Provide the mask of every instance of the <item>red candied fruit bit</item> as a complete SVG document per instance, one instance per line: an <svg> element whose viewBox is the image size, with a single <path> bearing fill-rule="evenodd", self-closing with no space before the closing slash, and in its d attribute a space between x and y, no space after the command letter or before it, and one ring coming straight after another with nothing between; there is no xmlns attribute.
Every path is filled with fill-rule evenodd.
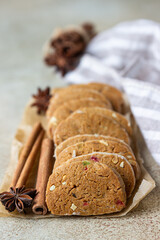
<svg viewBox="0 0 160 240"><path fill-rule="evenodd" d="M85 167L84 170L87 170L89 168Z"/></svg>
<svg viewBox="0 0 160 240"><path fill-rule="evenodd" d="M92 160L96 162L99 162L99 159L97 157L93 156L92 155L91 160Z"/></svg>
<svg viewBox="0 0 160 240"><path fill-rule="evenodd" d="M116 203L118 205L124 206L124 204L121 200L117 200Z"/></svg>
<svg viewBox="0 0 160 240"><path fill-rule="evenodd" d="M83 206L87 206L88 204L88 202L84 201Z"/></svg>

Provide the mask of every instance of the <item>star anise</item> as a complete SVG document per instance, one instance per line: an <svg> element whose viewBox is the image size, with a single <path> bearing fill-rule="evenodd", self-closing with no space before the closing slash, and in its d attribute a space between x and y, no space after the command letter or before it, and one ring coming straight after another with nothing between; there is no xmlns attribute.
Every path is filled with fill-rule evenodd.
<svg viewBox="0 0 160 240"><path fill-rule="evenodd" d="M86 39L82 33L75 30L72 30L64 31L59 35L51 40L50 43L50 48L54 49L54 51L48 53L44 60L48 66L55 66L57 70L61 72L63 76L64 75L68 72L76 68L80 60L80 59L84 52L88 43L95 34L94 26L90 23L86 23L82 25L83 30L87 33L86 34L88 41L86 41Z"/></svg>
<svg viewBox="0 0 160 240"><path fill-rule="evenodd" d="M24 186L19 188L11 187L9 192L4 192L0 193L0 197L1 203L6 207L4 208L10 212L14 211L16 208L20 213L25 211L23 209L31 207L33 200L37 193L36 189L25 189L25 187Z"/></svg>
<svg viewBox="0 0 160 240"><path fill-rule="evenodd" d="M41 90L39 87L38 90L37 94L34 94L33 97L35 100L35 102L31 104L32 107L35 106L37 107L37 113L39 114L43 113L44 115L47 109L49 104L49 101L52 95L50 93L50 89L48 86L45 90Z"/></svg>
<svg viewBox="0 0 160 240"><path fill-rule="evenodd" d="M62 73L62 75L64 75L69 71L74 69L77 65L79 61L80 57L83 53L85 49L86 45L86 43L84 37L79 33L75 31L69 31L63 33L56 38L54 38L51 42L51 47L55 49L54 53L50 53L46 56L45 61L47 65L52 66L56 66L56 69Z"/></svg>

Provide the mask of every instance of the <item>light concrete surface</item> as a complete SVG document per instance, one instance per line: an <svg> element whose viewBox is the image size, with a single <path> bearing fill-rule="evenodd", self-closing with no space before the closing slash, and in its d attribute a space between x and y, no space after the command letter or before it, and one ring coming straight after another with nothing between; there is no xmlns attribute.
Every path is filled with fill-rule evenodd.
<svg viewBox="0 0 160 240"><path fill-rule="evenodd" d="M42 62L42 58L41 49L43 44L55 27L73 23L77 24L87 20L93 21L97 26L100 31L121 21L139 18L147 18L159 21L160 19L159 11L160 7L160 1L138 0L132 1L122 0L118 1L114 0L110 1L100 0L61 0L57 1L49 0L25 0L12 1L8 0L2 1L0 1L0 108L1 109L0 120L0 179L2 179L8 164L12 139L23 112L23 109L31 94L35 92L37 86L43 87L48 85L53 86L60 86L64 84L60 78L52 74L52 70L45 67ZM110 219L72 218L67 218L32 220L26 220L11 218L0 218L0 240L30 239L57 240L65 239L70 240L77 240L81 239L92 240L96 239L133 240L160 239L160 229L159 225L160 219L159 215L160 179L159 169L155 163L146 162L145 165L157 183L157 188L142 201L139 207L125 217L118 219L114 218Z"/></svg>

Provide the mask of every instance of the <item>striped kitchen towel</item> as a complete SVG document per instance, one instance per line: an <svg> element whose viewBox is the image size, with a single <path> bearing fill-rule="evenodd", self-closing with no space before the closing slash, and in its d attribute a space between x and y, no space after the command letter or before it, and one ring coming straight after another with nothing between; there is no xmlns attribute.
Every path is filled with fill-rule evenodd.
<svg viewBox="0 0 160 240"><path fill-rule="evenodd" d="M160 24L149 20L137 20L137 21L122 23L109 30L99 33L90 43L85 53L81 59L79 66L73 71L68 73L64 78L65 81L71 83L85 83L93 81L107 83L124 90L127 94L131 105L132 111L138 123L150 151L152 155L160 166L160 85L160 60Z"/></svg>
<svg viewBox="0 0 160 240"><path fill-rule="evenodd" d="M128 96L129 102L130 102L132 111L144 137L149 149L157 163L160 165L160 87L149 83L145 83L137 80L129 79L125 78L127 79L124 79L123 84L125 91Z"/></svg>

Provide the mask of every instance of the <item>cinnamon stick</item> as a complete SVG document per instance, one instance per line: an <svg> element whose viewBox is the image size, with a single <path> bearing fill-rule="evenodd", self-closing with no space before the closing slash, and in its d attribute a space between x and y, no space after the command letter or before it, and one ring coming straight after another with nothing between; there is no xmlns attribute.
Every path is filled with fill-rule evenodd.
<svg viewBox="0 0 160 240"><path fill-rule="evenodd" d="M24 147L20 156L20 159L19 159L17 167L12 180L11 186L14 187L15 187L19 177L23 168L27 158L28 158L29 154L30 153L34 143L38 135L42 129L42 127L40 123L36 123L34 127Z"/></svg>
<svg viewBox="0 0 160 240"><path fill-rule="evenodd" d="M38 193L35 198L34 201L34 205L33 203L32 211L36 214L41 215L43 214L44 216L47 212L47 207L45 202L46 190L48 179L52 171L53 167L53 152L54 148L53 141L47 138L43 140L41 149L41 153L39 162L38 173L37 178L36 189Z"/></svg>
<svg viewBox="0 0 160 240"><path fill-rule="evenodd" d="M34 144L33 145L33 146L30 153L20 174L18 181L17 180L16 188L22 187L26 182L32 167L35 161L37 154L40 149L42 140L44 135L44 131L45 130L41 129L39 134Z"/></svg>

